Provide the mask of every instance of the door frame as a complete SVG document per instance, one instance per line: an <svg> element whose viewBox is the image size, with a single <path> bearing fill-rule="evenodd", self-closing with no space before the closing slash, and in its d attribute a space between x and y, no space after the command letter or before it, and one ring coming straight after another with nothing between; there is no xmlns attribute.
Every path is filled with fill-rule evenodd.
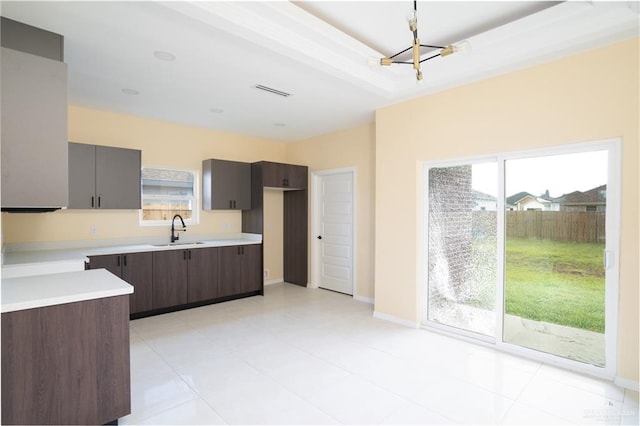
<svg viewBox="0 0 640 426"><path fill-rule="evenodd" d="M357 298L357 274L355 261L357 253L356 243L357 237L357 214L356 193L357 171L355 167L340 168L312 171L312 177L311 200L311 224L309 238L311 242L310 246L311 262L311 282L307 287L314 288L319 288L321 263L321 255L320 244L317 238L321 230L321 206L320 195L321 197L320 179L326 176L349 173L351 174L352 192L353 219L352 222L352 238L351 245L352 249L351 262L353 298Z"/></svg>
<svg viewBox="0 0 640 426"><path fill-rule="evenodd" d="M565 144L540 148L436 161L422 162L420 208L420 235L422 236L418 253L419 311L421 315L420 327L464 340L537 361L611 380L615 378L617 373L618 339L618 317L620 238L621 221L621 138L616 137L585 142ZM605 270L605 355L606 367L598 367L509 343L503 341L504 287L504 245L500 243L504 238L505 213L504 172L505 161L522 158L576 153L596 150L607 150L609 154L607 184L607 200L613 200L612 204L607 201L605 254L608 266ZM428 208L428 192L426 175L430 167L444 167L481 162L488 159L496 159L498 163L498 213L497 217L498 257L496 284L496 310L497 318L495 338L484 338L472 332L456 332L453 327L428 322L426 314L428 305L426 286L428 277L425 259L428 254L428 222L426 212Z"/></svg>

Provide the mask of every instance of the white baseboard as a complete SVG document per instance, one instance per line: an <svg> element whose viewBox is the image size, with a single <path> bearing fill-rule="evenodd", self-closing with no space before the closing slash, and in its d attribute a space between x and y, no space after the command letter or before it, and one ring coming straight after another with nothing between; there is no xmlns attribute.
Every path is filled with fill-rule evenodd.
<svg viewBox="0 0 640 426"><path fill-rule="evenodd" d="M382 313L374 310L373 317L375 318L384 320L395 323L412 328L419 328L419 324L405 319L401 318L388 314Z"/></svg>
<svg viewBox="0 0 640 426"><path fill-rule="evenodd" d="M363 302L370 304L374 304L375 299L370 297L367 297L355 295L353 296L354 300L355 300Z"/></svg>
<svg viewBox="0 0 640 426"><path fill-rule="evenodd" d="M635 381L623 378L616 376L614 379L614 383L618 386L638 392L640 391L640 382Z"/></svg>
<svg viewBox="0 0 640 426"><path fill-rule="evenodd" d="M283 283L283 278L277 278L275 279L265 280L264 283L265 286L272 285L276 284Z"/></svg>

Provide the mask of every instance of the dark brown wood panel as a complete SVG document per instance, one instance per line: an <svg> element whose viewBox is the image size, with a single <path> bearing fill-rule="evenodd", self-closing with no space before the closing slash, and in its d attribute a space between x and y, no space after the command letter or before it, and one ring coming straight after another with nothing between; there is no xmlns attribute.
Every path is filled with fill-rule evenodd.
<svg viewBox="0 0 640 426"><path fill-rule="evenodd" d="M131 413L129 323L129 298L125 296L100 299L95 301L96 308L97 352L97 395L98 405L97 418L98 424L105 424L125 415Z"/></svg>
<svg viewBox="0 0 640 426"><path fill-rule="evenodd" d="M188 292L187 299L188 303L198 302L217 298L219 293L218 282L218 248L213 247L211 248L192 249L188 250Z"/></svg>
<svg viewBox="0 0 640 426"><path fill-rule="evenodd" d="M241 255L240 246L219 247L219 272L218 276L219 288L219 296L224 297L242 293L241 272Z"/></svg>
<svg viewBox="0 0 640 426"><path fill-rule="evenodd" d="M289 188L302 189L307 189L308 185L308 166L291 165L287 165L285 171L285 178L287 181Z"/></svg>
<svg viewBox="0 0 640 426"><path fill-rule="evenodd" d="M122 273L122 279L131 284L134 288L134 293L130 295L130 305L131 313L144 312L152 309L153 283L153 257L151 252L144 252L140 253L129 253L121 255Z"/></svg>
<svg viewBox="0 0 640 426"><path fill-rule="evenodd" d="M271 187L280 188L285 187L285 176L286 164L264 161L259 163L262 165L262 178L264 187Z"/></svg>
<svg viewBox="0 0 640 426"><path fill-rule="evenodd" d="M158 309L171 307L181 305L187 303L188 270L187 269L187 250L169 250L167 251L159 251L153 252L153 309Z"/></svg>
<svg viewBox="0 0 640 426"><path fill-rule="evenodd" d="M241 267L240 271L241 275L241 292L245 293L263 290L262 261L262 245L245 245L239 246L241 250L240 260L241 262Z"/></svg>
<svg viewBox="0 0 640 426"><path fill-rule="evenodd" d="M284 216L283 242L284 248L284 280L289 283L305 286L307 285L307 268L308 260L307 256L308 226L308 202L306 190L299 190L295 191L286 191L284 195L284 208L283 212Z"/></svg>
<svg viewBox="0 0 640 426"><path fill-rule="evenodd" d="M128 314L128 296L120 296L109 298L52 306L2 314L2 424L104 424L130 413L129 333Z"/></svg>
<svg viewBox="0 0 640 426"><path fill-rule="evenodd" d="M242 232L261 234L263 233L263 197L264 199L262 172L262 163L253 163L251 166L251 209L242 211Z"/></svg>
<svg viewBox="0 0 640 426"><path fill-rule="evenodd" d="M90 256L90 269L105 269L118 277L122 278L121 259L119 254L109 255Z"/></svg>

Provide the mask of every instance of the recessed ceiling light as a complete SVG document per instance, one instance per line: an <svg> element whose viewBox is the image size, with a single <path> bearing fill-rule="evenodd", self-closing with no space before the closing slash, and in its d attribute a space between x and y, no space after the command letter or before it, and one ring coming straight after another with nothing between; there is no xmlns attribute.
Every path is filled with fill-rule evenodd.
<svg viewBox="0 0 640 426"><path fill-rule="evenodd" d="M140 92L137 90L129 88L124 88L123 87L122 92L129 95L138 95Z"/></svg>
<svg viewBox="0 0 640 426"><path fill-rule="evenodd" d="M286 125L285 123L277 122L273 124L275 125L273 126L280 127L285 127Z"/></svg>
<svg viewBox="0 0 640 426"><path fill-rule="evenodd" d="M163 51L154 51L154 55L157 59L165 61L174 61L175 59L175 55L169 52Z"/></svg>
<svg viewBox="0 0 640 426"><path fill-rule="evenodd" d="M216 107L212 107L211 109L210 107L210 112L217 114L223 113L224 111L224 109Z"/></svg>

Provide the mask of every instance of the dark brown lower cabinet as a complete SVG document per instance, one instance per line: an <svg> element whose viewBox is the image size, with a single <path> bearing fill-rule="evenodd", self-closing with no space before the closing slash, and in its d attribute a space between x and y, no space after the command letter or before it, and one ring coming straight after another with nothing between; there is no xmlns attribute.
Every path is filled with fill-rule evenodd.
<svg viewBox="0 0 640 426"><path fill-rule="evenodd" d="M192 249L188 250L188 275L187 298L188 303L194 303L214 299L219 297L218 284L218 264L219 248L210 248Z"/></svg>
<svg viewBox="0 0 640 426"><path fill-rule="evenodd" d="M134 293L130 296L131 314L140 317L157 310L164 312L183 305L212 301L219 298L245 294L262 290L262 244L188 249L164 250L159 251L95 256L90 256L90 269L104 268L126 281L134 287Z"/></svg>
<svg viewBox="0 0 640 426"><path fill-rule="evenodd" d="M129 296L125 295L5 313L1 316L2 348L2 405L1 424L104 424L129 414L131 410L129 330Z"/></svg>
<svg viewBox="0 0 640 426"><path fill-rule="evenodd" d="M159 251L153 252L153 274L154 278L153 285L153 309L159 309L182 305L187 303L187 294L188 266L187 262L188 250L170 250L166 251Z"/></svg>
<svg viewBox="0 0 640 426"><path fill-rule="evenodd" d="M221 247L219 261L220 265L219 284L219 292L221 297L258 291L262 290L262 254L261 245L242 245L242 246Z"/></svg>
<svg viewBox="0 0 640 426"><path fill-rule="evenodd" d="M131 314L152 310L153 266L151 252L142 252L138 253L132 253L108 255L90 256L90 269L98 269L103 268L119 277L134 287L134 292L130 296L130 306Z"/></svg>

